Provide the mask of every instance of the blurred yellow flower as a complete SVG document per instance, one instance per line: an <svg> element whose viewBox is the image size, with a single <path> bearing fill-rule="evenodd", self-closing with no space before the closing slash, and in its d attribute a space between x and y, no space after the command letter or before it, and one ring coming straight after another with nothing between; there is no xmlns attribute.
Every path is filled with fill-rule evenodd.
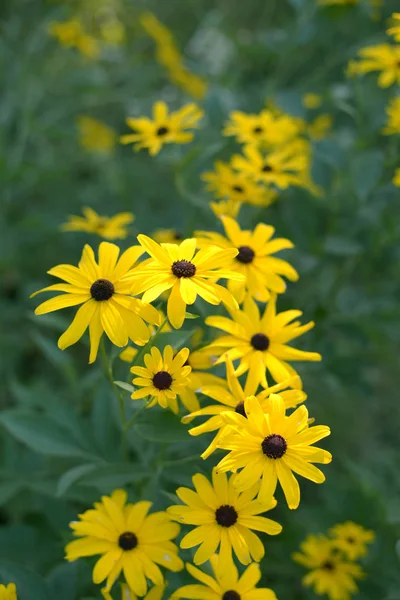
<svg viewBox="0 0 400 600"><path fill-rule="evenodd" d="M310 137L315 140L320 140L325 138L329 133L332 127L333 119L329 114L322 114L318 116L308 125L307 130Z"/></svg>
<svg viewBox="0 0 400 600"><path fill-rule="evenodd" d="M239 143L255 146L264 149L275 146L279 146L292 140L301 133L303 126L303 121L280 112L275 114L271 111L266 109L257 114L248 114L238 111L233 111L230 115L230 121L226 122L223 132L224 136L235 136Z"/></svg>
<svg viewBox="0 0 400 600"><path fill-rule="evenodd" d="M387 34L393 36L394 40L398 42L400 42L400 13L393 13L391 19L392 17L393 25L387 30Z"/></svg>
<svg viewBox="0 0 400 600"><path fill-rule="evenodd" d="M77 124L79 132L79 138L81 146L87 150L102 153L108 155L112 153L115 147L117 140L117 135L115 130L102 122L89 116L82 115L77 118Z"/></svg>
<svg viewBox="0 0 400 600"><path fill-rule="evenodd" d="M367 551L367 545L373 542L375 538L375 533L372 531L364 529L363 527L351 521L347 521L347 522L336 525L329 530L329 534L333 539L332 543L334 548L335 548L344 554L349 561L354 561L366 555Z"/></svg>
<svg viewBox="0 0 400 600"><path fill-rule="evenodd" d="M376 71L380 72L378 79L378 85L383 88L389 87L395 83L400 83L400 45L395 46L385 43L360 49L358 53L359 57L359 61L350 61L347 70L347 75L352 76Z"/></svg>
<svg viewBox="0 0 400 600"><path fill-rule="evenodd" d="M0 586L0 600L17 600L17 598L16 587L14 583L10 583L6 586L2 584Z"/></svg>
<svg viewBox="0 0 400 600"><path fill-rule="evenodd" d="M229 216L233 218L237 218L239 213L240 209L242 203L239 201L231 200L223 200L216 202L210 201L209 205L215 216L219 218L223 216Z"/></svg>
<svg viewBox="0 0 400 600"><path fill-rule="evenodd" d="M318 4L323 5L354 5L359 3L359 0L317 0Z"/></svg>
<svg viewBox="0 0 400 600"><path fill-rule="evenodd" d="M302 102L304 107L311 110L320 107L322 103L322 96L318 94L312 93L307 93L302 97Z"/></svg>
<svg viewBox="0 0 400 600"><path fill-rule="evenodd" d="M199 120L203 117L203 112L196 104L188 104L177 111L169 113L167 105L163 101L158 101L153 106L153 120L146 117L134 118L127 118L126 121L129 127L134 130L134 133L121 136L119 141L123 144L133 143L136 151L146 147L150 155L154 156L159 152L164 144L171 143L188 143L192 141L194 136L193 132L186 131L189 129L197 128Z"/></svg>
<svg viewBox="0 0 400 600"><path fill-rule="evenodd" d="M128 212L120 213L112 217L100 216L91 207L84 207L82 210L84 217L72 215L68 217L68 221L60 227L62 231L84 231L90 233L94 233L107 240L124 239L128 236L128 225L132 223L135 218L133 214Z"/></svg>
<svg viewBox="0 0 400 600"><path fill-rule="evenodd" d="M392 181L395 186L400 187L400 168L397 168L396 170Z"/></svg>
<svg viewBox="0 0 400 600"><path fill-rule="evenodd" d="M386 125L382 132L387 135L400 134L400 96L391 99L387 107L386 106L386 111L388 118Z"/></svg>
<svg viewBox="0 0 400 600"><path fill-rule="evenodd" d="M50 23L49 30L50 35L56 38L61 45L67 48L77 48L81 54L90 59L97 59L101 50L100 45L96 39L86 33L80 20L76 19L70 19L72 20L61 22L54 22Z"/></svg>
<svg viewBox="0 0 400 600"><path fill-rule="evenodd" d="M163 600L162 599L166 586L166 584L161 585L152 587L150 591L143 598L139 598L134 592L127 584L120 584L121 588L121 596L114 596L114 600ZM103 588L101 592L103 596L104 600L113 600L113 598L107 588Z"/></svg>
<svg viewBox="0 0 400 600"><path fill-rule="evenodd" d="M184 236L180 232L174 229L156 229L152 234L152 238L159 243L178 243L184 240Z"/></svg>

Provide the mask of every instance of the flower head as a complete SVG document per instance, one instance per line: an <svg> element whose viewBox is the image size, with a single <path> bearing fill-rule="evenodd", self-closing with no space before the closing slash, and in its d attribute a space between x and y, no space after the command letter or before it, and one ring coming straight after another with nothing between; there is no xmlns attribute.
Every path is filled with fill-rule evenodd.
<svg viewBox="0 0 400 600"><path fill-rule="evenodd" d="M142 299L146 303L154 300L167 290L171 290L168 301L167 308L168 319L174 328L180 328L184 322L186 311L186 305L194 303L198 295L207 302L217 306L222 302L233 309L238 306L236 301L227 289L215 282L220 278L243 280L243 275L226 269L224 265L229 264L238 251L234 249L220 249L214 247L203 249L196 253L196 239L192 238L184 240L180 245L174 244L164 244L160 245L146 235L138 235L138 241L152 258L145 265L141 266L133 272L133 282L132 293L137 294L144 292Z"/></svg>
<svg viewBox="0 0 400 600"><path fill-rule="evenodd" d="M219 218L223 216L228 216L233 218L237 218L241 207L241 202L234 200L222 200L218 202L210 201L209 205L215 216Z"/></svg>
<svg viewBox="0 0 400 600"><path fill-rule="evenodd" d="M315 109L320 107L322 103L322 96L318 94L312 93L307 93L303 96L302 100L303 106L308 109L311 110Z"/></svg>
<svg viewBox="0 0 400 600"><path fill-rule="evenodd" d="M285 402L278 394L271 394L268 399L269 405L265 413L256 397L252 396L244 401L245 418L241 413L226 412L222 415L230 428L219 441L218 447L231 451L216 467L223 471L235 471L242 469L235 479L235 485L239 491L245 490L261 481L258 499L265 503L275 492L278 480L282 486L289 508L296 509L300 502L300 490L298 482L292 473L296 473L316 483L324 483L325 475L311 463L315 462L325 464L331 461L331 454L325 450L312 446L312 444L331 434L328 426L308 427L308 412L304 404L296 409L290 416L286 416Z"/></svg>
<svg viewBox="0 0 400 600"><path fill-rule="evenodd" d="M382 132L387 135L400 134L400 96L390 99L389 105L386 108L386 112L388 116L387 124L386 125Z"/></svg>
<svg viewBox="0 0 400 600"><path fill-rule="evenodd" d="M255 600L259 599L266 600L277 600L274 592L267 588L256 588L257 583L261 580L261 571L259 565L255 563L250 564L240 578L237 568L232 560L225 564L218 555L214 555L210 560L212 570L214 578L188 563L186 565L186 569L192 577L198 580L201 584L189 585L183 586L173 593L170 600L186 599L203 600L207 597L207 600Z"/></svg>
<svg viewBox="0 0 400 600"><path fill-rule="evenodd" d="M363 527L353 522L349 521L344 523L336 525L329 530L329 533L333 539L332 543L335 548L343 553L349 561L354 561L361 557L365 556L367 552L367 544L373 542L375 538L374 532L363 528Z"/></svg>
<svg viewBox="0 0 400 600"><path fill-rule="evenodd" d="M14 583L10 583L7 585L0 584L0 600L17 600L17 598L16 587Z"/></svg>
<svg viewBox="0 0 400 600"><path fill-rule="evenodd" d="M128 118L126 121L129 127L133 129L134 133L121 136L120 140L122 144L134 143L134 149L148 148L150 156L158 154L164 144L171 143L187 143L193 140L194 134L186 130L196 128L203 115L203 111L194 104L189 104L183 107L179 110L168 114L168 107L164 102L160 101L154 104L153 109L153 120L146 117L134 118Z"/></svg>
<svg viewBox="0 0 400 600"><path fill-rule="evenodd" d="M224 362L228 358L233 360L241 359L235 374L240 375L248 371L251 384L259 383L268 388L267 373L269 371L275 382L281 383L293 376L298 374L288 361L321 361L321 354L299 350L287 345L288 342L300 336L314 327L314 322L310 322L304 325L300 325L299 321L291 322L303 314L299 310L290 310L276 314L276 295L272 293L262 317L256 303L250 297L246 298L242 310L230 311L231 319L218 316L211 316L206 319L206 324L224 331L228 334L217 339L208 346L221 356L216 363ZM297 385L301 388L301 380L297 380Z"/></svg>
<svg viewBox="0 0 400 600"><path fill-rule="evenodd" d="M102 153L103 154L108 155L112 153L115 147L117 138L115 130L98 120L88 116L82 115L77 120L81 146L89 151Z"/></svg>
<svg viewBox="0 0 400 600"><path fill-rule="evenodd" d="M195 554L194 559L195 564L201 564L209 560L219 547L221 564L225 565L232 559L232 550L242 564L249 564L251 560L260 561L264 554L264 547L259 538L252 530L261 531L270 535L275 535L281 533L282 527L274 521L258 515L275 507L276 502L272 495L263 503L254 499L257 493L259 485L255 482L243 492L238 491L235 484L236 475L232 475L228 481L226 474L214 469L212 475L212 485L206 477L200 474L193 475L192 479L196 492L188 488L178 488L176 493L185 505L170 506L167 513L174 519L188 525L196 525L195 529L186 535L181 541L180 548L191 548L195 546L200 546Z"/></svg>
<svg viewBox="0 0 400 600"><path fill-rule="evenodd" d="M185 364L189 355L189 350L184 348L174 356L173 350L171 346L165 346L162 356L157 347L151 347L151 353L144 355L145 367L135 366L131 368L131 372L139 377L133 378L133 384L141 388L132 393L131 398L134 400L142 398L149 395L152 399L147 406L152 407L157 403L164 408L170 408L174 413L178 412L177 394L187 386L189 385L189 376L191 371L191 367Z"/></svg>
<svg viewBox="0 0 400 600"><path fill-rule="evenodd" d="M77 539L71 542L65 548L67 561L71 561L87 556L102 555L95 565L93 572L93 581L98 584L106 580L106 588L108 592L122 571L128 586L136 595L143 596L147 593L147 578L156 586L162 586L165 582L158 564L173 571L180 571L184 564L178 556L178 548L171 540L178 535L180 527L171 521L166 512L158 512L148 515L152 502L143 501L133 504L127 503L127 493L122 490L115 490L111 496L103 496L100 502L95 503L93 509L89 509L79 516L79 520L69 523Z"/></svg>
<svg viewBox="0 0 400 600"><path fill-rule="evenodd" d="M389 87L395 83L400 83L400 45L395 46L386 43L373 46L366 47L359 50L358 54L360 58L358 62L350 61L348 75L353 76L359 74L363 74L376 71L380 72L378 79L378 85L383 88Z"/></svg>
<svg viewBox="0 0 400 600"><path fill-rule="evenodd" d="M248 114L238 111L233 111L230 116L230 121L225 124L224 135L229 136L235 136L238 142L244 144L253 146L264 149L279 146L290 142L301 133L302 123L297 119L283 113L275 114L272 111L264 109L258 114Z"/></svg>
<svg viewBox="0 0 400 600"><path fill-rule="evenodd" d="M231 280L228 283L228 288L238 302L242 304L247 294L264 303L269 297L269 290L282 294L286 289L286 284L281 275L285 276L292 281L297 281L298 275L294 268L286 261L271 255L287 248L293 248L292 242L284 238L271 239L275 231L272 226L261 223L257 225L254 231L241 230L239 224L231 217L220 217L227 237L225 237L218 233L202 231L195 232L198 247L203 248L210 246L216 246L222 248L236 248L239 252L226 267L230 270L243 274L245 278L244 282Z"/></svg>
<svg viewBox="0 0 400 600"><path fill-rule="evenodd" d="M122 583L120 587L121 595L112 597L110 592L107 588L103 588L101 591L104 600L140 600L138 597L130 587L126 584ZM165 584L152 587L145 597L141 599L142 600L162 600L166 585Z"/></svg>
<svg viewBox="0 0 400 600"><path fill-rule="evenodd" d="M396 42L400 42L400 13L393 13L391 18L393 23L389 29L387 30L387 34L393 36L393 37Z"/></svg>
<svg viewBox="0 0 400 600"><path fill-rule="evenodd" d="M184 240L184 236L178 230L174 229L158 229L153 232L152 236L156 242L160 243L175 243L173 244L179 243Z"/></svg>
<svg viewBox="0 0 400 600"><path fill-rule="evenodd" d="M321 140L325 138L329 133L332 127L333 119L329 114L321 114L314 119L307 127L307 132L311 139L316 140Z"/></svg>
<svg viewBox="0 0 400 600"><path fill-rule="evenodd" d="M64 22L54 22L50 24L49 31L50 35L56 38L61 45L67 48L75 48L86 58L91 60L99 58L101 47L98 41L92 36L87 34L80 20L76 19L72 19Z"/></svg>
<svg viewBox="0 0 400 600"><path fill-rule="evenodd" d="M133 214L128 212L116 214L112 217L100 216L91 207L84 207L82 210L84 217L72 215L68 217L68 221L60 227L64 231L84 231L90 233L94 233L107 240L124 239L128 236L127 226L133 222L135 218Z"/></svg>
<svg viewBox="0 0 400 600"><path fill-rule="evenodd" d="M396 187L400 187L400 168L397 168L396 170L392 181L393 183Z"/></svg>
<svg viewBox="0 0 400 600"><path fill-rule="evenodd" d="M309 535L301 545L301 553L297 552L292 555L293 560L310 570L310 571L302 580L303 584L308 587L313 587L315 591L318 595L326 594L330 600L350 600L351 596L359 590L354 580L363 578L364 574L359 565L344 560L335 550L330 540L324 536L320 535Z"/></svg>
<svg viewBox="0 0 400 600"><path fill-rule="evenodd" d="M128 339L139 345L144 345L150 337L150 332L144 320L154 324L159 324L159 313L154 307L130 296L131 279L129 277L130 270L143 251L139 246L131 247L120 256L118 246L107 242L102 242L99 247L99 258L96 262L93 250L89 245L85 245L78 267L66 264L51 268L48 273L66 282L48 286L34 293L31 297L43 292L51 291L66 292L40 304L34 312L37 316L68 307L82 305L78 310L72 323L58 340L58 347L63 350L77 342L89 326L90 346L90 364L96 360L100 340L104 331L115 346L123 347L128 343Z"/></svg>

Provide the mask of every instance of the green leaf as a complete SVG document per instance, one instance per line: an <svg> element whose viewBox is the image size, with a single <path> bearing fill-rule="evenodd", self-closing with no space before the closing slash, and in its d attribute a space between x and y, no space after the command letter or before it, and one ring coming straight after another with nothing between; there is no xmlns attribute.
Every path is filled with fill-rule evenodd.
<svg viewBox="0 0 400 600"><path fill-rule="evenodd" d="M361 200L366 200L369 195L379 182L383 171L384 157L382 152L374 150L370 150L359 154L355 157L350 167L353 186L356 193Z"/></svg>
<svg viewBox="0 0 400 600"><path fill-rule="evenodd" d="M57 496L62 496L68 490L70 486L77 482L85 476L94 471L99 465L91 463L77 466L65 472L59 480L57 486Z"/></svg>
<svg viewBox="0 0 400 600"><path fill-rule="evenodd" d="M5 560L0 560L0 581L5 583L14 582L16 585L18 598L22 600L52 600L52 597L46 583L39 575L32 571Z"/></svg>
<svg viewBox="0 0 400 600"><path fill-rule="evenodd" d="M185 318L188 319L196 319L200 318L200 315L193 314L188 312L185 313Z"/></svg>
<svg viewBox="0 0 400 600"><path fill-rule="evenodd" d="M136 388L132 385L121 381L114 381L113 383L124 390L130 393L133 393L135 389Z"/></svg>
<svg viewBox="0 0 400 600"><path fill-rule="evenodd" d="M359 254L362 250L362 248L359 244L352 240L344 237L338 236L328 236L325 241L324 245L325 251L331 254L339 256L353 256Z"/></svg>
<svg viewBox="0 0 400 600"><path fill-rule="evenodd" d="M148 469L134 464L111 464L107 465L98 465L93 471L82 478L79 484L88 487L94 487L98 489L103 493L107 493L112 491L118 487L123 487L134 481L148 477L150 474Z"/></svg>
<svg viewBox="0 0 400 600"><path fill-rule="evenodd" d="M185 426L180 422L180 418L171 412L166 410L161 413L150 409L148 414L143 417L138 424L135 425L131 428L142 437L147 440L154 442L167 443L187 441L190 437Z"/></svg>

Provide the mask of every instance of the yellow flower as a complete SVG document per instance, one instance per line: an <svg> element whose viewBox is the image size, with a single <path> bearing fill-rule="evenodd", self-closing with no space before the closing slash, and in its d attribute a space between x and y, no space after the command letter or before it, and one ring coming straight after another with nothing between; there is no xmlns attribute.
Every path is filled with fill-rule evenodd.
<svg viewBox="0 0 400 600"><path fill-rule="evenodd" d="M222 417L230 427L219 442L218 447L231 452L217 464L217 469L224 471L236 471L242 469L235 479L235 485L238 491L243 491L256 484L261 480L258 497L261 502L267 502L275 492L278 480L279 481L290 509L296 509L300 502L300 489L293 472L321 485L325 480L325 476L312 462L326 464L333 458L329 452L311 445L329 435L331 430L326 426L308 427L308 411L304 405L296 409L290 416L286 416L285 402L278 394L271 394L268 399L269 406L265 413L256 397L251 396L244 401L245 417L235 412L223 412Z"/></svg>
<svg viewBox="0 0 400 600"><path fill-rule="evenodd" d="M274 257L271 255L284 249L293 247L293 243L286 238L278 238L271 240L275 230L272 226L259 223L253 231L241 230L238 222L229 217L220 217L227 237L225 237L218 233L202 231L195 232L199 249L211 246L222 248L237 248L238 253L227 266L228 270L240 272L245 277L244 281L229 280L228 289L239 303L243 302L246 296L249 295L262 302L266 302L269 297L269 290L279 293L285 292L286 284L281 275L283 275L292 281L297 281L299 277L295 269L287 262L279 258Z"/></svg>
<svg viewBox="0 0 400 600"><path fill-rule="evenodd" d="M321 114L314 119L307 127L308 134L312 139L316 140L320 140L325 138L329 133L332 127L333 119L329 114Z"/></svg>
<svg viewBox="0 0 400 600"><path fill-rule="evenodd" d="M81 36L77 42L76 46L82 55L91 60L97 59L101 52L101 48L99 42L92 36L86 34Z"/></svg>
<svg viewBox="0 0 400 600"><path fill-rule="evenodd" d="M293 560L310 570L310 571L302 580L304 586L313 587L316 594L321 595L326 594L330 600L350 600L351 596L358 591L355 579L360 579L364 577L362 569L356 564L344 561L342 557L335 551L331 541L325 537L320 535L309 535L301 545L302 553L297 552L292 555Z"/></svg>
<svg viewBox="0 0 400 600"><path fill-rule="evenodd" d="M400 42L400 13L393 13L391 19L392 17L393 25L387 30L387 34L393 36L393 37L396 42Z"/></svg>
<svg viewBox="0 0 400 600"><path fill-rule="evenodd" d="M188 563L186 565L187 570L192 577L200 581L202 585L195 584L183 586L173 593L170 600L187 599L206 600L277 600L275 593L271 590L267 588L256 588L257 583L261 580L261 571L259 565L255 563L251 563L244 572L240 578L238 571L232 560L225 565L218 555L214 555L210 560L214 578Z"/></svg>
<svg viewBox="0 0 400 600"><path fill-rule="evenodd" d="M134 214L128 212L120 213L112 217L100 216L91 208L85 206L82 210L84 217L72 215L68 217L69 220L61 226L61 230L66 231L84 231L90 233L94 233L108 240L121 239L125 239L128 234L127 226L135 220Z"/></svg>
<svg viewBox="0 0 400 600"><path fill-rule="evenodd" d="M386 111L388 118L386 126L381 132L388 135L396 134L400 134L400 96L396 97L391 99L388 106L386 107Z"/></svg>
<svg viewBox="0 0 400 600"><path fill-rule="evenodd" d="M102 242L99 247L99 260L97 264L92 247L85 245L78 267L66 264L51 268L47 273L67 282L48 286L34 293L31 298L42 292L53 291L66 292L40 304L35 311L36 316L81 304L71 324L58 340L58 347L63 350L77 342L89 326L90 346L90 364L96 360L100 340L104 331L114 345L122 347L128 343L128 338L138 345L144 345L150 337L150 332L143 319L154 324L159 324L159 313L154 307L130 296L131 281L129 277L131 268L143 251L139 246L131 247L120 256L118 246L107 242Z"/></svg>
<svg viewBox="0 0 400 600"><path fill-rule="evenodd" d="M89 509L79 516L79 520L70 523L70 527L78 538L66 545L66 559L70 562L82 557L102 555L93 568L93 582L98 584L106 580L106 591L109 591L122 570L128 587L139 596L144 596L147 592L147 578L156 586L163 586L164 579L158 564L174 572L182 570L183 564L178 555L178 548L172 541L179 533L180 527L172 522L166 511L147 514L153 503L144 501L133 504L127 503L127 493L122 490L115 490L111 496L103 496L100 502L95 503L93 509Z"/></svg>
<svg viewBox="0 0 400 600"><path fill-rule="evenodd" d="M17 598L16 587L14 583L10 583L6 586L2 584L0 586L0 600L17 600Z"/></svg>
<svg viewBox="0 0 400 600"><path fill-rule="evenodd" d="M208 183L207 190L214 192L217 198L224 198L232 202L239 202L257 206L268 206L277 198L277 194L274 190L266 188L255 183L248 174L235 172L229 164L218 161L215 164L215 172L207 172L202 175L202 179Z"/></svg>
<svg viewBox="0 0 400 600"><path fill-rule="evenodd" d="M366 555L367 551L367 544L373 542L375 538L374 532L363 528L363 527L353 522L349 521L344 523L336 525L329 530L329 533L333 539L332 543L334 548L335 548L344 554L349 561L354 561Z"/></svg>
<svg viewBox="0 0 400 600"><path fill-rule="evenodd" d="M88 116L80 116L77 120L80 138L80 144L87 150L102 153L108 155L112 153L115 147L116 141L116 134L115 130L100 121Z"/></svg>
<svg viewBox="0 0 400 600"><path fill-rule="evenodd" d="M218 202L210 201L209 205L213 212L215 216L219 218L223 216L228 216L233 218L237 218L241 207L241 202L233 200L222 200Z"/></svg>
<svg viewBox="0 0 400 600"><path fill-rule="evenodd" d="M300 310L290 310L276 314L276 296L272 293L264 313L261 319L257 304L250 298L245 299L243 310L231 312L231 319L218 316L210 316L205 321L207 325L221 329L229 334L214 341L209 347L214 349L215 353L221 355L216 364L223 362L228 358L232 360L240 359L240 364L236 371L237 376L249 371L250 386L260 383L264 388L268 387L266 372L269 371L275 382L281 383L293 376L299 375L296 371L287 361L299 360L314 361L321 361L320 353L302 351L287 345L288 342L313 328L315 322L310 322L304 325L300 325L299 321L290 322L303 314ZM297 385L301 388L300 378Z"/></svg>
<svg viewBox="0 0 400 600"><path fill-rule="evenodd" d="M157 43L164 44L173 43L173 35L168 28L161 23L154 14L150 12L140 14L140 23L145 30L148 35L154 39Z"/></svg>
<svg viewBox="0 0 400 600"><path fill-rule="evenodd" d="M52 22L49 27L49 32L51 36L55 37L62 46L69 48L75 47L86 57L90 59L94 59L98 57L100 53L100 46L96 39L86 34L81 22L77 19L71 19L73 20L62 22Z"/></svg>
<svg viewBox="0 0 400 600"><path fill-rule="evenodd" d="M315 109L321 106L322 102L322 96L318 94L312 93L307 93L303 96L302 100L303 106L308 109L311 110Z"/></svg>
<svg viewBox="0 0 400 600"><path fill-rule="evenodd" d="M224 136L235 136L238 142L244 144L264 148L281 145L292 141L301 131L300 120L289 116L283 113L275 114L269 110L264 110L257 114L248 114L238 111L233 111L230 115L230 120L226 123L223 132Z"/></svg>
<svg viewBox="0 0 400 600"><path fill-rule="evenodd" d="M104 21L99 23L99 34L102 39L106 43L114 45L119 45L123 43L125 39L125 27L118 18L112 17L114 18L109 18Z"/></svg>
<svg viewBox="0 0 400 600"><path fill-rule="evenodd" d="M395 83L400 83L400 45L394 46L386 43L360 49L358 53L360 60L357 62L351 61L349 64L348 76L352 76L358 74L363 74L376 71L381 71L378 80L378 85L383 88L389 87Z"/></svg>
<svg viewBox="0 0 400 600"><path fill-rule="evenodd" d="M310 165L310 154L308 144L302 140L298 140L294 142L271 152L265 155L255 148L251 146L245 146L243 151L245 156L238 155L234 155L231 160L232 167L243 174L251 178L256 182L262 182L269 185L274 185L281 189L285 189L291 185L303 185L303 181L306 173Z"/></svg>
<svg viewBox="0 0 400 600"><path fill-rule="evenodd" d="M139 150L143 148L147 148L151 156L158 154L164 144L171 143L188 143L193 140L194 134L186 130L198 127L198 122L203 116L203 111L194 104L189 104L183 107L179 110L168 114L168 107L164 102L160 101L154 104L153 109L153 120L146 117L134 118L127 118L126 121L129 127L133 129L134 133L121 136L119 141L123 144L134 143L134 149Z"/></svg>
<svg viewBox="0 0 400 600"><path fill-rule="evenodd" d="M392 181L395 186L400 187L400 168L397 168L396 170Z"/></svg>
<svg viewBox="0 0 400 600"><path fill-rule="evenodd" d="M119 355L119 358L125 362L132 363L134 359L138 352L138 349L131 346L127 346ZM168 322L166 322L162 328L162 332L166 333L172 330ZM165 319L165 315L163 311L159 309L159 322L162 323ZM156 333L157 327L150 324L149 329L152 336Z"/></svg>
<svg viewBox="0 0 400 600"><path fill-rule="evenodd" d="M178 231L174 229L158 229L153 232L152 237L156 242L160 243L177 243L182 242L184 238L182 234Z"/></svg>
<svg viewBox="0 0 400 600"><path fill-rule="evenodd" d="M217 430L217 433L207 448L200 456L204 459L208 458L217 448L220 439L226 432L226 424L221 414L225 412L235 412L245 416L244 403L246 397L256 394L259 384L253 385L248 377L244 390L234 372L232 362L227 358L226 369L228 388L217 383L206 383L201 390L202 394L215 400L221 404L211 405L197 410L182 418L183 423L188 423L198 416L207 416L211 417L204 423L189 430L192 437ZM292 408L305 401L307 397L305 393L297 388L284 391L288 386L297 384L297 378L293 378L282 383L263 390L256 397L265 413L269 407L268 396L272 393L279 393L284 401L286 408Z"/></svg>
<svg viewBox="0 0 400 600"><path fill-rule="evenodd" d="M169 75L172 82L185 91L194 98L199 100L203 99L207 92L208 87L207 83L203 78L196 74L191 72L182 66L176 66L169 69Z"/></svg>
<svg viewBox="0 0 400 600"><path fill-rule="evenodd" d="M200 474L193 475L192 479L196 492L188 488L181 487L176 490L176 494L184 504L169 507L167 511L171 518L187 525L197 526L181 540L180 547L185 549L200 546L193 557L196 565L207 562L220 546L220 554L221 565L227 566L232 559L232 550L242 564L249 564L251 560L260 561L264 555L264 547L259 538L252 530L259 531L272 535L277 535L282 531L282 527L276 522L259 515L275 507L277 503L271 495L264 503L254 500L260 484L256 483L247 487L245 492L241 493L236 489L236 475L232 475L228 481L226 474L213 469L212 476L212 485L204 475Z"/></svg>
<svg viewBox="0 0 400 600"><path fill-rule="evenodd" d="M185 363L192 368L189 384L179 391L179 397L186 408L190 411L196 411L200 409L200 405L197 397L197 393L203 393L204 386L216 385L226 387L225 381L213 374L204 372L205 370L210 369L213 364L213 350L207 348L196 351L191 351Z"/></svg>
<svg viewBox="0 0 400 600"><path fill-rule="evenodd" d="M180 245L172 244L160 245L147 236L139 235L137 239L152 259L143 266L139 266L133 273L133 278L137 278L131 291L134 295L144 292L143 302L150 302L154 300L167 290L171 290L168 300L167 307L168 318L172 326L177 329L181 327L184 321L186 312L186 305L194 303L198 295L210 304L217 305L223 302L234 310L238 306L236 301L227 289L216 283L219 278L243 280L243 276L237 273L225 269L225 265L238 253L233 249L222 250L215 248L209 248L201 250L195 254L196 242L194 238L184 240Z"/></svg>
<svg viewBox="0 0 400 600"><path fill-rule="evenodd" d="M354 5L359 3L359 0L318 0L318 4L323 5Z"/></svg>
<svg viewBox="0 0 400 600"><path fill-rule="evenodd" d="M133 379L133 384L142 388L137 390L132 393L131 398L134 400L149 396L152 398L147 407L151 407L158 403L163 408L170 408L174 413L178 413L178 405L176 397L184 387L189 385L189 376L191 371L191 367L185 364L189 354L189 350L185 347L177 353L175 357L172 347L168 345L164 349L162 356L157 347L151 347L151 353L144 355L145 367L139 366L135 366L131 368L131 372L139 377Z"/></svg>

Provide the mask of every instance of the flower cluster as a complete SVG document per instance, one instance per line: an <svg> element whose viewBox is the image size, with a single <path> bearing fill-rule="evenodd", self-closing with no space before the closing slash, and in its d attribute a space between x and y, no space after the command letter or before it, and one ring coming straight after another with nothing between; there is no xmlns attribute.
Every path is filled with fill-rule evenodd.
<svg viewBox="0 0 400 600"><path fill-rule="evenodd" d="M69 216L68 221L61 226L61 231L81 231L95 234L107 240L124 239L128 236L128 226L133 222L135 217L132 213L120 213L112 217L108 217L99 215L91 207L85 207L82 209L83 217L73 215Z"/></svg>

